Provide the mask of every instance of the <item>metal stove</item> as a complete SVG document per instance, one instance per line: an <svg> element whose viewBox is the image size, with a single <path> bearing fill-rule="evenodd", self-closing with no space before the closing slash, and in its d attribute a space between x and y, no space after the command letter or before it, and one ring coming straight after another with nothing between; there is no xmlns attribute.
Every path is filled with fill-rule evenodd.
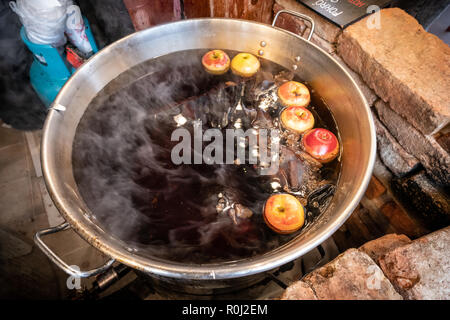
<svg viewBox="0 0 450 320"><path fill-rule="evenodd" d="M186 299L197 300L253 300L278 299L286 288L294 282L299 280L308 273L332 260L340 253L332 237L324 242L319 246L300 258L280 267L275 272L266 272L263 280L249 287L225 292L221 291L196 292L195 294L191 293L191 288L178 285L169 287L156 279L140 273L134 270L121 266L111 269L112 271L98 276L90 289L82 292L76 299L115 299L148 300L182 300Z"/></svg>

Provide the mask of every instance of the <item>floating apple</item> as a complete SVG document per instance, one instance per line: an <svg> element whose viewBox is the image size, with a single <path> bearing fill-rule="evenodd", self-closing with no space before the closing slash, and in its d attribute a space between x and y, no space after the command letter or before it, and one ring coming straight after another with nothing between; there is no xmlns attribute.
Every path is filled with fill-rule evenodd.
<svg viewBox="0 0 450 320"><path fill-rule="evenodd" d="M202 59L202 63L207 72L217 75L223 74L227 72L230 66L230 59L228 55L224 51L220 50L211 50L204 55Z"/></svg>
<svg viewBox="0 0 450 320"><path fill-rule="evenodd" d="M315 123L314 117L312 113L304 107L294 106L290 106L283 110L281 114L281 122L286 129L299 133L303 133L313 128Z"/></svg>
<svg viewBox="0 0 450 320"><path fill-rule="evenodd" d="M232 59L231 64L231 68L233 73L240 76L245 77L250 77L254 75L258 71L260 67L260 63L258 59L253 55L249 53L239 53Z"/></svg>
<svg viewBox="0 0 450 320"><path fill-rule="evenodd" d="M289 194L274 194L266 201L264 209L264 219L267 225L273 230L278 233L285 234L292 233L298 230L303 226L305 218L304 217L304 210L299 200L295 197Z"/></svg>
<svg viewBox="0 0 450 320"><path fill-rule="evenodd" d="M317 128L311 130L304 135L302 139L302 144L306 152L319 161L323 163L327 163L330 162L336 158L339 152L339 143L337 138L333 133L326 129L321 128Z"/></svg>
<svg viewBox="0 0 450 320"><path fill-rule="evenodd" d="M299 82L293 81L288 81L281 85L278 90L278 95L282 103L286 106L294 106L307 107L310 102L310 93L308 88L303 84Z"/></svg>

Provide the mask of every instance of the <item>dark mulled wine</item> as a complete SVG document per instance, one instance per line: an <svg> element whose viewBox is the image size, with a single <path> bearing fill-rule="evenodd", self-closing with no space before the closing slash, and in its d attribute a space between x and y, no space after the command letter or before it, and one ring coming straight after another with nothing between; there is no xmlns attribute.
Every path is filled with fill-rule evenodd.
<svg viewBox="0 0 450 320"><path fill-rule="evenodd" d="M277 99L276 87L288 80L300 81L292 72L273 62L260 58L261 69L254 77L243 79L229 72L222 75L211 75L202 68L201 57L207 50L190 50L159 57L145 62L120 75L99 92L87 109L78 126L73 148L74 175L80 192L98 223L105 231L114 235L140 254L183 263L206 263L236 260L263 254L284 244L307 228L328 205L339 175L340 158L326 164L317 162L301 150L300 136L287 131L280 125L279 116L283 107ZM279 170L269 175L260 175L259 165L235 162L231 164L174 164L171 158L172 148L180 142L171 140L172 132L178 128L185 128L192 133L194 121L201 121L202 129L216 128L225 134L226 129L239 127L244 130L252 128L280 129L281 137ZM295 195L306 209L306 225L295 233L287 235L277 234L266 226L262 214L265 200L278 191ZM331 111L313 89L309 88L311 92L311 102L308 108L314 115L316 127L326 128L339 136ZM231 59L237 52L226 51ZM192 145L192 160L196 154ZM210 142L203 142L202 150Z"/></svg>

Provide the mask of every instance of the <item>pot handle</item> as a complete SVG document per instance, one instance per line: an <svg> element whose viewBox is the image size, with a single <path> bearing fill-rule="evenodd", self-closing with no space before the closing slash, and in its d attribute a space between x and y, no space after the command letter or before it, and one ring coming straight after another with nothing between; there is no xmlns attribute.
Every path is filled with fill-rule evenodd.
<svg viewBox="0 0 450 320"><path fill-rule="evenodd" d="M307 40L310 41L314 32L315 27L315 23L313 19L312 18L308 16L291 10L284 9L279 11L278 11L275 16L272 23L272 27L275 27L277 19L281 13L286 13L302 19L306 20L311 23L310 31L309 36L308 34Z"/></svg>
<svg viewBox="0 0 450 320"><path fill-rule="evenodd" d="M111 266L116 260L112 259L108 260L104 265L98 268L86 271L81 271L74 269L66 263L58 256L45 244L41 238L42 236L55 233L69 229L70 225L66 222L54 227L42 230L37 232L34 237L34 241L37 245L49 259L65 272L70 275L79 278L86 278L100 274L104 272L111 267Z"/></svg>

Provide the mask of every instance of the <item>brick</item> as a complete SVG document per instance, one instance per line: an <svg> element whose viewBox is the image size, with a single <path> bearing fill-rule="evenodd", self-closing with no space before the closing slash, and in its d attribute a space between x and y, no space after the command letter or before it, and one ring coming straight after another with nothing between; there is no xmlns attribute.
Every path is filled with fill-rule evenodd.
<svg viewBox="0 0 450 320"><path fill-rule="evenodd" d="M424 230L420 223L415 219L409 215L406 211L393 201L389 201L380 208L380 212L388 219L391 225L395 228L396 232L405 234L409 237L416 238L424 234Z"/></svg>
<svg viewBox="0 0 450 320"><path fill-rule="evenodd" d="M433 180L439 184L444 185L450 184L450 155L435 141L433 137L428 137L423 135L392 109L384 101L379 100L374 104L379 118L389 131L406 151L417 158L425 168L427 172Z"/></svg>
<svg viewBox="0 0 450 320"><path fill-rule="evenodd" d="M283 29L287 30L293 33L298 35L303 36L307 28L306 24L305 23L302 19L297 19L294 17L290 15L285 14L281 14L277 20L276 26ZM285 8L275 3L273 9L274 13L276 13Z"/></svg>
<svg viewBox="0 0 450 320"><path fill-rule="evenodd" d="M388 234L384 236L366 243L359 248L362 252L366 253L370 258L376 262L383 256L389 252L397 248L405 245L411 243L411 240L405 235L392 234Z"/></svg>
<svg viewBox="0 0 450 320"><path fill-rule="evenodd" d="M365 300L369 299L378 300L382 299L397 300L403 299L395 290L391 284L383 274L379 267L375 263L368 255L356 249L349 249L331 262L307 275L303 280L312 288L319 300L354 300L352 299Z"/></svg>
<svg viewBox="0 0 450 320"><path fill-rule="evenodd" d="M450 153L450 132L445 132L447 133L439 133L439 134L435 136L436 142L448 153ZM449 129L450 131L450 128Z"/></svg>
<svg viewBox="0 0 450 320"><path fill-rule="evenodd" d="M315 34L314 33L311 39L311 42L317 45L330 54L335 52L335 45L331 43L328 42L317 35ZM310 29L307 29L306 34L308 34L309 30Z"/></svg>
<svg viewBox="0 0 450 320"><path fill-rule="evenodd" d="M380 237L387 233L392 233L397 231L392 228L387 218L377 210L372 212L360 204L342 226L334 233L333 238L341 252L347 249L359 247L365 243Z"/></svg>
<svg viewBox="0 0 450 320"><path fill-rule="evenodd" d="M337 49L339 54L350 67L361 75L367 84L375 91L377 95L390 104L393 109L404 117L416 128L424 134L431 134L438 131L450 122L450 47L434 35L427 33L417 21L398 7L380 10L381 20L381 29L367 29L366 18L346 28L339 38Z"/></svg>
<svg viewBox="0 0 450 320"><path fill-rule="evenodd" d="M355 81L358 86L361 90L367 101L369 105L369 106L373 106L375 102L375 101L379 99L378 97L372 89L367 86L367 85L358 73L354 72L351 68L347 66L347 64L343 61L341 57L335 53L331 54L344 68L352 77Z"/></svg>
<svg viewBox="0 0 450 320"><path fill-rule="evenodd" d="M361 218L365 223L371 229L374 236L366 241L370 241L381 237L387 234L394 233L398 233L394 226L390 224L390 220L382 214L379 209L380 204L384 204L386 202L385 198L390 198L389 192L387 194L377 199L373 200L369 200L364 197L361 202L367 207L367 215L362 215Z"/></svg>
<svg viewBox="0 0 450 320"><path fill-rule="evenodd" d="M345 224L352 240L354 247L358 247L367 241L372 240L380 236L378 233L374 234L378 231L376 227L374 227L373 223L366 218L369 214L367 209L360 204L359 205L348 219ZM367 221L370 223L364 223Z"/></svg>
<svg viewBox="0 0 450 320"><path fill-rule="evenodd" d="M448 194L443 190L433 184L428 178L426 174L422 171L410 177L392 179L391 188L393 193L407 210L417 217L429 228L433 230L441 228L450 224L450 200Z"/></svg>
<svg viewBox="0 0 450 320"><path fill-rule="evenodd" d="M315 24L315 34L326 41L330 43L335 43L339 34L341 33L341 29L316 13L305 6L301 4L294 0L276 0L274 7L274 13L278 12L281 8L295 11L306 15L310 17L314 20ZM301 21L301 19L293 18L296 20ZM284 16L283 14L279 17Z"/></svg>
<svg viewBox="0 0 450 320"><path fill-rule="evenodd" d="M284 292L281 297L281 300L317 300L317 298L313 291L310 287L309 285L302 281L297 281L288 287Z"/></svg>
<svg viewBox="0 0 450 320"><path fill-rule="evenodd" d="M419 167L420 163L416 158L408 153L396 140L382 123L378 119L377 115L374 115L374 120L376 129L378 152L380 158L389 170L397 176L403 176L415 170Z"/></svg>
<svg viewBox="0 0 450 320"><path fill-rule="evenodd" d="M379 197L385 193L386 191L386 187L374 176L372 176L365 194L366 197L371 200Z"/></svg>
<svg viewBox="0 0 450 320"><path fill-rule="evenodd" d="M405 299L416 300L426 300L431 299L442 300L446 300L450 299L450 235L450 227L446 228L430 234L412 242L412 243L395 249L388 253L379 260L381 268L386 276Z"/></svg>

